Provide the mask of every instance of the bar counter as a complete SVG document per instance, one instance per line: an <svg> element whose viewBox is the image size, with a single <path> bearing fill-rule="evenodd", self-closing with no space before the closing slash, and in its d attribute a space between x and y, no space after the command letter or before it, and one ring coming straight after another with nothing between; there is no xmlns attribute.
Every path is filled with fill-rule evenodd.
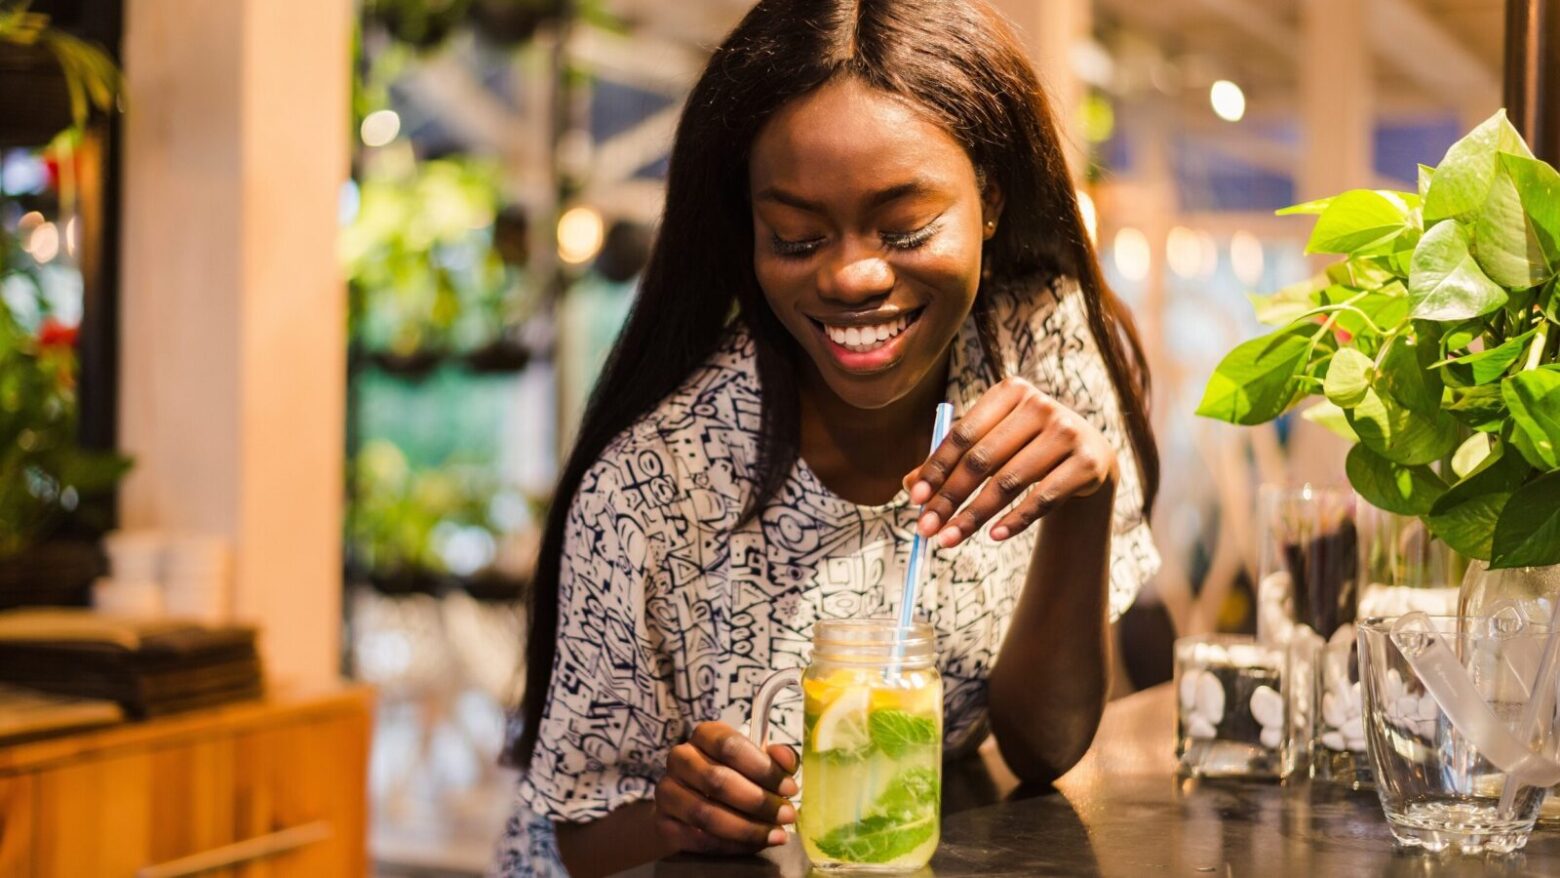
<svg viewBox="0 0 1560 878"><path fill-rule="evenodd" d="M1395 847L1375 794L1300 783L1177 780L1173 768L1173 692L1166 684L1119 699L1108 707L1092 749L1076 767L1053 786L1031 787L1017 783L988 742L978 758L945 765L942 841L930 866L916 876L989 876L1095 875L1114 876L1389 876L1560 875L1560 829L1537 829L1525 850L1507 856L1463 857ZM793 836L788 844L757 857L734 859L682 855L621 873L619 878L804 878L810 871L798 840Z"/></svg>

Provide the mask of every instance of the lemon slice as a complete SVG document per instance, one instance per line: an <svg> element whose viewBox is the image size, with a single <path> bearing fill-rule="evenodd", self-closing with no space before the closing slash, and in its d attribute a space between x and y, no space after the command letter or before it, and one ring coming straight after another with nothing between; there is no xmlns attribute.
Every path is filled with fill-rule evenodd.
<svg viewBox="0 0 1560 878"><path fill-rule="evenodd" d="M819 752L859 750L870 746L871 740L868 722L868 709L872 692L866 688L851 688L844 691L829 704L818 717L814 730L814 747Z"/></svg>

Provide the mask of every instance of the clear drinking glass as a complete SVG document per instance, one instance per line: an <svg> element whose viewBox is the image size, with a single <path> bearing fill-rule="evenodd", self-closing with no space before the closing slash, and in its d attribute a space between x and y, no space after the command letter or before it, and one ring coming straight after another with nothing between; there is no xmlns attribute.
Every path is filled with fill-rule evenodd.
<svg viewBox="0 0 1560 878"><path fill-rule="evenodd" d="M1358 612L1361 618L1372 616L1390 617L1416 611L1436 615L1451 615L1457 612L1457 598L1467 561L1443 542L1431 535L1421 518L1386 512L1361 501L1357 504L1356 519L1360 534L1361 589Z"/></svg>
<svg viewBox="0 0 1560 878"><path fill-rule="evenodd" d="M776 695L785 688L799 685L805 697L798 834L814 867L822 871L891 874L913 872L928 863L939 842L942 732L942 683L934 664L934 632L925 622L901 629L895 620L823 620L814 625L812 660L805 670L790 669L773 674L755 695L751 737L761 747L766 741L769 709Z"/></svg>
<svg viewBox="0 0 1560 878"><path fill-rule="evenodd" d="M1394 836L1401 843L1437 851L1453 846L1469 854L1485 850L1508 852L1526 845L1546 791L1496 764L1499 758L1510 768L1512 751L1526 759L1531 751L1546 749L1554 734L1554 676L1548 677L1549 698L1534 694L1545 639L1543 626L1511 624L1515 615L1481 620L1459 632L1459 617L1432 617L1417 613L1390 619L1372 618L1358 624L1359 658L1367 736L1377 792ZM1463 716L1455 726L1424 681L1445 689L1448 681L1466 681L1464 704L1471 702L1473 719ZM1484 752L1465 731L1471 728L1481 741L1506 744L1502 750L1488 745ZM1432 667L1432 655L1442 664ZM1415 670L1416 660L1426 673Z"/></svg>
<svg viewBox="0 0 1560 878"><path fill-rule="evenodd" d="M1340 760L1327 750L1326 742L1337 742L1324 729L1322 675L1328 643L1341 632L1352 642L1358 583L1359 547L1355 521L1356 499L1352 490L1304 485L1292 488L1266 484L1261 490L1258 514L1259 561L1257 639L1286 648L1283 700L1286 718L1282 743L1281 776L1310 772L1313 778L1336 780L1332 767Z"/></svg>
<svg viewBox="0 0 1560 878"><path fill-rule="evenodd" d="M1176 751L1179 773L1195 777L1278 777L1284 713L1281 686L1284 650L1243 635L1209 635L1178 638L1174 648L1174 677L1178 697Z"/></svg>

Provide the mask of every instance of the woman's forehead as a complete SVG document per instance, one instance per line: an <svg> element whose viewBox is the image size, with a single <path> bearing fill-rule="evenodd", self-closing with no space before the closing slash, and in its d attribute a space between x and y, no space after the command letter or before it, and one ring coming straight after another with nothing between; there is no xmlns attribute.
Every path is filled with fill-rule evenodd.
<svg viewBox="0 0 1560 878"><path fill-rule="evenodd" d="M772 187L808 197L849 192L874 193L915 180L929 187L954 187L974 180L974 170L963 148L952 135L904 99L870 88L853 79L842 79L822 87L787 104L761 130L754 144L750 169L752 191L756 193Z"/></svg>

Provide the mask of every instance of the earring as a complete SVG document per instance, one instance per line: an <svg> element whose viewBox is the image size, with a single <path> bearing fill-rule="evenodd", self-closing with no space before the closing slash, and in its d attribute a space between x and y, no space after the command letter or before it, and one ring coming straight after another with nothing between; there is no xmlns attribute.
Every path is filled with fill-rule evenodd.
<svg viewBox="0 0 1560 878"><path fill-rule="evenodd" d="M994 231L996 227L996 221L993 219L988 219L985 223L985 227L989 230Z"/></svg>

